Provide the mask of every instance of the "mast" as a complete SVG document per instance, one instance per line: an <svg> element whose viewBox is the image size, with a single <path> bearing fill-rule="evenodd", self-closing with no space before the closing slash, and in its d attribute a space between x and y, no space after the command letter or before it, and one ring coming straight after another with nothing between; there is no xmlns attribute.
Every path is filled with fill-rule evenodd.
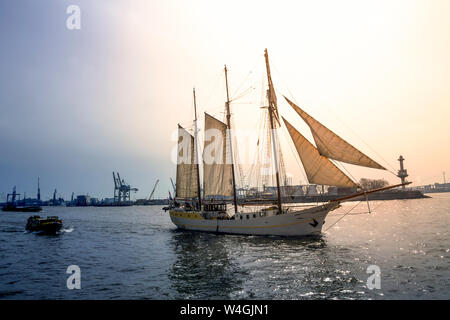
<svg viewBox="0 0 450 320"><path fill-rule="evenodd" d="M197 135L197 118L196 101L195 88L193 88L194 108L194 139L195 143L194 147L196 160L197 180L197 187L198 195L199 207L201 211L201 192L200 181L199 160L198 156Z"/></svg>
<svg viewBox="0 0 450 320"><path fill-rule="evenodd" d="M233 199L235 211L236 214L238 211L237 202L236 187L235 178L234 167L233 146L232 142L231 123L230 103L228 86L227 69L226 64L224 67L225 76L226 88L227 100L225 105L226 107L226 115L229 138L230 153L231 161L232 180L233 188Z"/></svg>
<svg viewBox="0 0 450 320"><path fill-rule="evenodd" d="M272 142L272 146L274 158L276 172L277 194L277 198L279 213L282 213L281 193L280 188L279 168L277 154L275 139L275 133L274 118L273 114L277 107L275 99L272 95L274 92L271 76L267 50L266 48L264 54L265 58L267 75L268 80L269 88L267 92L269 103L269 107L268 105L270 124L271 128Z"/></svg>
<svg viewBox="0 0 450 320"><path fill-rule="evenodd" d="M40 179L38 176L38 186L37 199L39 203L41 199L40 190Z"/></svg>

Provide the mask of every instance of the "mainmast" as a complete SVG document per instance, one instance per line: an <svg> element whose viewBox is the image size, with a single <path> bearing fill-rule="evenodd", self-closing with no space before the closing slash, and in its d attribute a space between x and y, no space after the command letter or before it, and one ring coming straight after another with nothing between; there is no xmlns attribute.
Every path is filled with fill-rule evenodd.
<svg viewBox="0 0 450 320"><path fill-rule="evenodd" d="M197 179L197 187L198 195L199 207L201 211L201 194L200 179L199 162L198 153L197 136L198 132L197 127L197 118L196 101L195 88L193 88L194 108L194 146L196 163Z"/></svg>
<svg viewBox="0 0 450 320"><path fill-rule="evenodd" d="M278 112L277 111L276 97L273 96L275 91L274 90L272 81L271 76L269 62L267 49L266 48L264 54L265 56L266 68L269 88L267 93L269 104L268 108L269 112L270 125L271 129L272 141L272 146L274 158L276 174L277 192L277 198L279 213L282 213L281 193L280 188L279 167L278 160L278 156L276 148L275 132L274 119L274 112Z"/></svg>
<svg viewBox="0 0 450 320"><path fill-rule="evenodd" d="M227 69L226 65L224 66L225 78L226 86L227 100L225 105L226 107L226 115L228 131L229 139L230 152L231 162L232 180L233 188L233 199L235 211L236 214L238 210L237 203L236 187L235 178L234 167L233 146L232 139L231 124L231 120L230 103L228 86Z"/></svg>

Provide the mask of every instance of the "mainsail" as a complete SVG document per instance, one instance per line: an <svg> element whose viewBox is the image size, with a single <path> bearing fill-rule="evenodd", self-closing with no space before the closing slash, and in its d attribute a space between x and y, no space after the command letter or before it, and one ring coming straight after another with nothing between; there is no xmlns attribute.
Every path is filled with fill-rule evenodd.
<svg viewBox="0 0 450 320"><path fill-rule="evenodd" d="M291 106L300 116L307 123L310 128L319 153L323 156L328 158L347 163L372 168L386 170L385 168L361 152L327 128L308 114L287 98L285 98Z"/></svg>
<svg viewBox="0 0 450 320"><path fill-rule="evenodd" d="M194 137L180 125L178 127L178 149L176 183L176 197L181 198L194 198L198 197L198 186L197 181L198 167L195 162L194 143Z"/></svg>
<svg viewBox="0 0 450 320"><path fill-rule="evenodd" d="M204 197L211 196L233 196L233 191L231 158L227 151L227 125L206 113L205 114L205 138L203 155L204 189Z"/></svg>
<svg viewBox="0 0 450 320"><path fill-rule="evenodd" d="M283 117L284 122L292 139L302 162L309 182L314 184L335 186L342 187L357 187L357 185L328 159L320 154L316 148Z"/></svg>

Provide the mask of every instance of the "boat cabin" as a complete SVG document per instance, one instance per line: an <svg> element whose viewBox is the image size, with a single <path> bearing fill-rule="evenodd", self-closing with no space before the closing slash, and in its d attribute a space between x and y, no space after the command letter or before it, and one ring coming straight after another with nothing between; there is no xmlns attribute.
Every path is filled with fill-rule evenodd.
<svg viewBox="0 0 450 320"><path fill-rule="evenodd" d="M226 212L227 209L226 204L227 203L215 203L213 204L205 204L203 205L204 211L222 211Z"/></svg>

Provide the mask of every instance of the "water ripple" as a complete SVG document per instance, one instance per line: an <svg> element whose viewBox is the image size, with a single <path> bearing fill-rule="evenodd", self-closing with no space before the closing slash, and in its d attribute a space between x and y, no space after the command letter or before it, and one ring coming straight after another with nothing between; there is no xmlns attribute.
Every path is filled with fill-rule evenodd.
<svg viewBox="0 0 450 320"><path fill-rule="evenodd" d="M46 214L60 216L66 226L58 236L47 236L24 232L27 215L0 214L0 299L288 299L449 299L450 269L448 262L450 247L448 233L450 202L450 194L430 199L386 202L376 214L348 216L320 237L296 238L221 235L177 230L160 207L88 208L45 208ZM68 265L78 265L81 270L81 290L68 290L66 286ZM378 265L381 271L381 289L370 290L366 283L369 276L366 269L371 265ZM327 224L331 225L346 210L345 203L341 211L328 217Z"/></svg>

